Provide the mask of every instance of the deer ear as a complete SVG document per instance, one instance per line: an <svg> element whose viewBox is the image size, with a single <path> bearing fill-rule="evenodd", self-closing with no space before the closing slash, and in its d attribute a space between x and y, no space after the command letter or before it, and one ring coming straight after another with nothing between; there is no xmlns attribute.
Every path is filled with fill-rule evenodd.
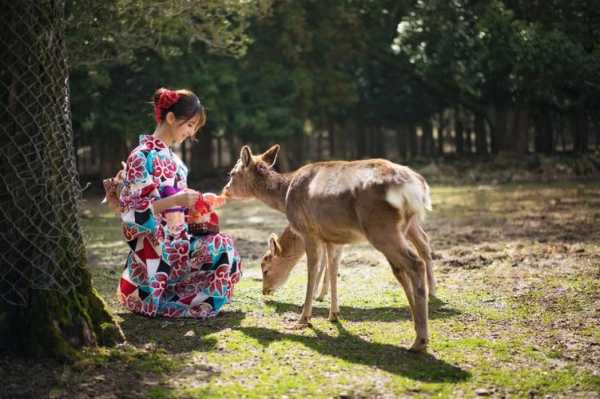
<svg viewBox="0 0 600 399"><path fill-rule="evenodd" d="M277 256L281 254L281 248L278 242L278 238L276 234L273 233L269 238L269 249L272 255Z"/></svg>
<svg viewBox="0 0 600 399"><path fill-rule="evenodd" d="M240 157L240 158L244 167L248 167L250 164L252 160L252 154L250 148L246 145L245 145L241 148Z"/></svg>
<svg viewBox="0 0 600 399"><path fill-rule="evenodd" d="M275 164L280 149L280 145L279 144L275 144L264 153L262 155L262 159L271 167Z"/></svg>

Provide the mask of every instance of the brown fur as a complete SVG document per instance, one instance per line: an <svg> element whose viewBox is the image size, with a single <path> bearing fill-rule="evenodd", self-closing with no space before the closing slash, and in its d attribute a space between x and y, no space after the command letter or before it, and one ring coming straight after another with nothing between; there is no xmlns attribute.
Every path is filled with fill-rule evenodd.
<svg viewBox="0 0 600 399"><path fill-rule="evenodd" d="M289 224L284 230L279 237L275 234L271 234L268 244L268 248L261 260L261 267L263 275L263 295L270 295L287 281L291 271L305 253L305 247L302 238L291 230ZM324 275L319 293L314 299L322 301L327 294L329 285L329 279L327 273L323 273L326 269L326 262L324 258L319 269L319 276L316 281L321 281L321 276Z"/></svg>
<svg viewBox="0 0 600 399"><path fill-rule="evenodd" d="M427 266L431 261L428 240L420 225L420 217L429 206L429 189L424 179L411 169L382 159L321 162L309 164L290 174L281 174L272 169L280 147L276 145L260 155L253 155L247 145L242 148L239 160L231 172L231 179L222 192L226 196L237 198L257 198L273 208L285 213L293 231L302 238L307 255L308 281L304 306L297 328L308 325L312 309L313 293L317 282L318 268L327 252L328 271L330 278L332 301L329 318L336 321L338 313L336 277L342 245L366 239L386 256L396 277L404 288L412 311L417 337L411 348L416 351L425 351L428 339L427 327L428 321L427 299L428 295ZM408 235L420 238L419 257L408 244ZM394 201L390 201L390 193L394 193Z"/></svg>

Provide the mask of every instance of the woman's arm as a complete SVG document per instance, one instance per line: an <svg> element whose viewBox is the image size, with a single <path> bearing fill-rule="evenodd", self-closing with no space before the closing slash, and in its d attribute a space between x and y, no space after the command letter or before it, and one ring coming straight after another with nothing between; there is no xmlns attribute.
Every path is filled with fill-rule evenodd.
<svg viewBox="0 0 600 399"><path fill-rule="evenodd" d="M201 197L201 193L189 189L185 190L172 196L156 200L153 202L153 206L154 214L157 215L161 214L166 209L178 206L187 208L192 209L197 201Z"/></svg>

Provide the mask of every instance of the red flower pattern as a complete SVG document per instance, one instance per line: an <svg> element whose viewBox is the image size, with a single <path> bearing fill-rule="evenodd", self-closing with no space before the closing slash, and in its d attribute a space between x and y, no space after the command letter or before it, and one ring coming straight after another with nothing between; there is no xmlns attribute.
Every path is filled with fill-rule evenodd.
<svg viewBox="0 0 600 399"><path fill-rule="evenodd" d="M168 277L166 273L161 272L154 274L154 281L149 285L152 289L152 295L157 298L158 298L162 297L167 285L167 281Z"/></svg>
<svg viewBox="0 0 600 399"><path fill-rule="evenodd" d="M202 240L198 240L197 247L191 255L191 266L198 268L204 264L211 263L212 259L210 252L206 243Z"/></svg>
<svg viewBox="0 0 600 399"><path fill-rule="evenodd" d="M159 178L163 177L167 179L173 178L177 169L177 165L171 160L167 158L163 159L157 156L152 159L153 169L153 175L155 178Z"/></svg>
<svg viewBox="0 0 600 399"><path fill-rule="evenodd" d="M127 173L127 180L131 182L141 179L145 177L147 173L145 164L146 160L144 156L138 152L133 152L128 158L126 167Z"/></svg>
<svg viewBox="0 0 600 399"><path fill-rule="evenodd" d="M225 264L219 266L213 273L210 277L208 282L209 284L208 286L210 290L215 292L220 295L223 295L223 285L228 282L227 276L230 269L230 265Z"/></svg>
<svg viewBox="0 0 600 399"><path fill-rule="evenodd" d="M158 150L167 148L166 144L162 141L153 137L152 135L146 135L141 138L140 143L144 148L148 150L152 150L156 149Z"/></svg>
<svg viewBox="0 0 600 399"><path fill-rule="evenodd" d="M138 284L144 284L148 281L147 267L144 263L133 260L130 266L130 277L136 280L135 283Z"/></svg>
<svg viewBox="0 0 600 399"><path fill-rule="evenodd" d="M131 227L127 225L123 225L123 234L126 240L126 241L130 241L134 239L139 233L137 229L133 227Z"/></svg>
<svg viewBox="0 0 600 399"><path fill-rule="evenodd" d="M157 308L153 301L152 301L150 297L143 302L140 311L139 309L139 313L152 317L156 316L157 312Z"/></svg>
<svg viewBox="0 0 600 399"><path fill-rule="evenodd" d="M166 251L168 256L168 260L171 265L172 262L176 262L183 256L187 257L189 249L189 241L185 240L177 240L169 243L166 247Z"/></svg>

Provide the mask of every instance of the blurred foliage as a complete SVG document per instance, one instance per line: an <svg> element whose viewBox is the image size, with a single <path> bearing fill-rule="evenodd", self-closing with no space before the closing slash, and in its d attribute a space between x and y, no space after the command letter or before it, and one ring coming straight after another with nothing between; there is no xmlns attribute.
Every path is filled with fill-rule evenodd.
<svg viewBox="0 0 600 399"><path fill-rule="evenodd" d="M93 3L69 0L68 39L72 65L71 87L74 124L78 140L100 146L110 137L109 149L130 144L133 137L152 127L150 98L157 87L188 87L196 91L208 108L209 120L205 133L226 139L229 143L250 142L264 145L269 142L289 140L314 131L345 131L344 140L363 148L377 130L397 131L399 136L414 134L414 127L450 117L450 125L480 115L491 130L492 150L523 151L523 146L516 148L517 136L535 128L537 150L551 151L556 145L558 130L573 125L573 140L582 142L575 150L585 151L589 128L600 129L600 10L592 1L542 0L328 0L186 1L114 0ZM514 134L507 119L511 113L525 112L526 126ZM352 154L368 155L371 147ZM484 142L476 151L488 151ZM501 138L504 146L494 145Z"/></svg>

